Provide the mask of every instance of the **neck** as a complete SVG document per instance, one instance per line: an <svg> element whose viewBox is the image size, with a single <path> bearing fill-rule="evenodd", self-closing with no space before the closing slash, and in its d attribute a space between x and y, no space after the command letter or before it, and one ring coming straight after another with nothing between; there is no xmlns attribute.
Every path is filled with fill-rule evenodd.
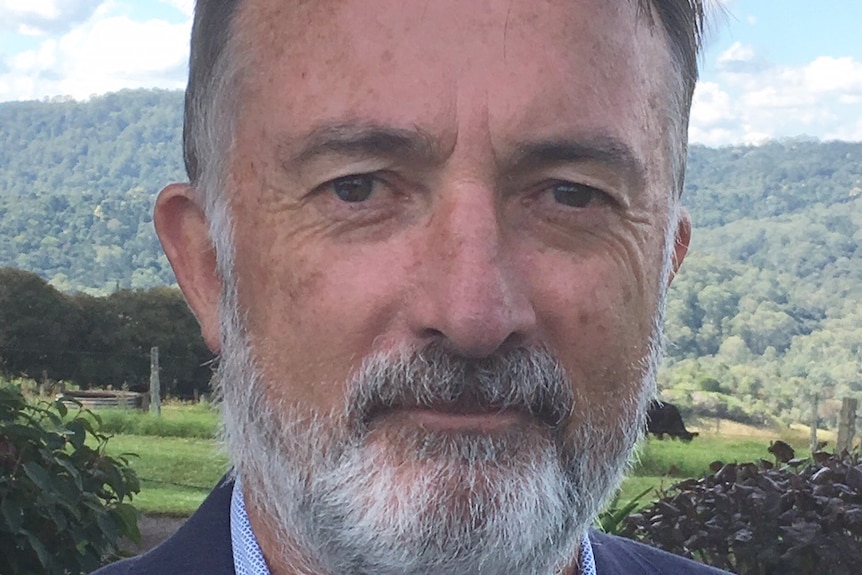
<svg viewBox="0 0 862 575"><path fill-rule="evenodd" d="M263 511L253 498L243 494L249 520L255 537L262 551L271 575L327 575L317 561L312 560L309 555L295 540L291 539L286 531L277 527L272 517Z"/></svg>

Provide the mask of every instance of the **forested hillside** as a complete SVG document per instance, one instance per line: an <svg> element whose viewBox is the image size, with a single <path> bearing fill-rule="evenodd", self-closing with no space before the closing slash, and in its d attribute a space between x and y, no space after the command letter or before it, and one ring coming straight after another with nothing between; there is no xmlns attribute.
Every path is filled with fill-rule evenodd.
<svg viewBox="0 0 862 575"><path fill-rule="evenodd" d="M692 249L670 292L666 333L668 357L660 377L665 396L698 413L730 416L747 421L802 420L808 416L810 395L818 393L825 422L834 422L840 396L862 397L862 198L862 143L792 140L759 146L712 149L696 146L691 149L685 199L696 225ZM21 102L0 104L0 265L34 271L64 293L108 294L119 288L150 288L174 282L152 228L151 208L156 192L168 182L183 179L180 146L182 94L162 91L125 91L84 102Z"/></svg>
<svg viewBox="0 0 862 575"><path fill-rule="evenodd" d="M670 292L666 333L668 358L660 378L665 395L701 412L767 421L776 415L788 422L809 419L811 396L819 395L821 417L834 424L842 396L860 396L862 382L862 143L791 141L762 146L715 149L692 147L685 199L695 223L692 250Z"/></svg>
<svg viewBox="0 0 862 575"><path fill-rule="evenodd" d="M136 90L120 92L85 102L20 102L0 103L0 266L10 266L36 272L61 290L107 293L119 287L138 288L168 284L174 281L168 264L161 252L150 218L155 194L168 182L183 178L181 147L182 94L178 92Z"/></svg>

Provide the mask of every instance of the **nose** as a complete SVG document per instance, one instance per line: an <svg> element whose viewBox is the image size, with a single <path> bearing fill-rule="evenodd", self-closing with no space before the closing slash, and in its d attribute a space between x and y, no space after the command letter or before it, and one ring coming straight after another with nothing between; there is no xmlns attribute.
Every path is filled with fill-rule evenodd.
<svg viewBox="0 0 862 575"><path fill-rule="evenodd" d="M529 344L536 336L536 315L527 291L528 279L519 273L516 256L507 237L493 189L472 183L455 187L437 199L418 255L421 281L414 303L414 327L423 341L438 340L450 351L464 357L477 358L487 357L499 351Z"/></svg>

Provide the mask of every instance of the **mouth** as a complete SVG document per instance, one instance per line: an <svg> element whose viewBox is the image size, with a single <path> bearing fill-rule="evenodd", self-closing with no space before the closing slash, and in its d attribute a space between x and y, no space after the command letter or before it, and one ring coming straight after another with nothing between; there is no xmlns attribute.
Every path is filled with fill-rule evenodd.
<svg viewBox="0 0 862 575"><path fill-rule="evenodd" d="M520 409L497 406L480 406L472 403L456 402L429 406L412 405L386 408L375 412L367 419L368 426L372 428L384 424L411 425L430 431L491 433L509 430L513 427L523 425L534 418Z"/></svg>
<svg viewBox="0 0 862 575"><path fill-rule="evenodd" d="M405 415L421 427L429 430L438 431L469 432L469 431L490 433L507 429L524 422L524 416L522 412L514 410L476 411L443 411L426 408L413 408L406 411Z"/></svg>

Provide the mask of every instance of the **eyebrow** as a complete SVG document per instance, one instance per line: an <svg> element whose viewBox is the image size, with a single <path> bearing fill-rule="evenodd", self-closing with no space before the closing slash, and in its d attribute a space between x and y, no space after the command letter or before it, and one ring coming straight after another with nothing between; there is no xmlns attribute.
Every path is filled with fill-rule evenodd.
<svg viewBox="0 0 862 575"><path fill-rule="evenodd" d="M316 127L303 136L298 150L287 142L279 146L282 158L287 162L299 165L327 156L340 156L366 158L387 158L406 161L422 160L432 162L439 161L442 156L432 137L417 127L405 129L371 123L345 122L347 123L324 124Z"/></svg>
<svg viewBox="0 0 862 575"><path fill-rule="evenodd" d="M297 140L286 140L278 144L278 152L284 166L288 168L329 156L364 158L384 158L404 162L420 162L430 166L442 163L452 150L443 150L438 140L419 127L399 128L372 122L347 121L319 125ZM602 135L571 138L562 138L524 142L516 145L503 163L506 173L515 174L566 164L593 162L608 166L639 186L645 185L647 169L629 145L615 137Z"/></svg>
<svg viewBox="0 0 862 575"><path fill-rule="evenodd" d="M645 183L647 170L643 161L639 159L630 146L617 138L605 136L570 139L565 138L523 143L517 145L507 163L510 172L515 173L564 164L594 162L608 166L622 173L624 177L640 185Z"/></svg>

